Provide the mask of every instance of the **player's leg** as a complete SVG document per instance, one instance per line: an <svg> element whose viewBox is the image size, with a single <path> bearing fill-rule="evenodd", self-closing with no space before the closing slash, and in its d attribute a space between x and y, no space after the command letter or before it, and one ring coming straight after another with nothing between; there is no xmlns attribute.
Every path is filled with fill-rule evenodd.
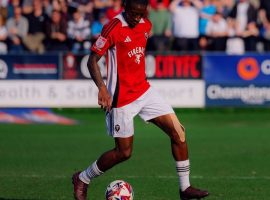
<svg viewBox="0 0 270 200"><path fill-rule="evenodd" d="M80 200L85 200L87 192L87 187L93 178L100 176L100 175L117 164L128 159L131 155L132 151L133 139L134 130L133 119L137 113L138 108L137 104L132 103L125 106L118 108L114 108L109 112L106 113L106 121L108 134L114 138L115 142L115 148L112 149L104 153L92 164L88 168L82 172L75 174L75 179L73 176L73 182L75 182L74 187L74 193L75 199Z"/></svg>
<svg viewBox="0 0 270 200"><path fill-rule="evenodd" d="M208 192L200 190L190 186L189 173L190 175L190 167L188 153L188 147L186 142L185 131L184 127L180 123L177 117L174 113L171 113L154 118L148 121L153 123L159 127L170 137L171 141L171 147L173 156L176 162L176 167L177 173L179 177L180 191L180 195L181 199L186 199L201 198L208 196Z"/></svg>
<svg viewBox="0 0 270 200"><path fill-rule="evenodd" d="M130 158L132 153L133 143L133 136L126 138L115 138L115 148L101 155L101 156L97 161L97 166L99 166L99 169L104 172L111 168L115 165Z"/></svg>
<svg viewBox="0 0 270 200"><path fill-rule="evenodd" d="M176 161L183 161L188 159L188 149L185 137L185 131L183 126L182 126L174 113L170 113L172 114L168 114L160 116L150 120L149 121L153 123L163 130L171 139L171 143L172 151L173 156Z"/></svg>
<svg viewBox="0 0 270 200"><path fill-rule="evenodd" d="M87 190L88 186L92 179L101 175L109 169L116 165L117 164L126 160L130 158L132 152L133 140L133 136L131 136L127 138L115 138L115 148L104 153L99 157L99 159L92 164L85 170L81 172L78 172L73 175L74 193L74 198L77 200L86 200L87 196Z"/></svg>

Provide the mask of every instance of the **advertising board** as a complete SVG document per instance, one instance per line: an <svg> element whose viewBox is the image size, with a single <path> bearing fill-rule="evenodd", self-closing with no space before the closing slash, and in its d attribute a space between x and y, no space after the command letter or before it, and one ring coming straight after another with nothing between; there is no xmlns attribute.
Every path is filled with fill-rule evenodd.
<svg viewBox="0 0 270 200"><path fill-rule="evenodd" d="M204 77L206 84L206 106L270 106L270 55L248 54L241 56L220 54L218 55L211 54L213 55L206 55L203 60L204 70Z"/></svg>
<svg viewBox="0 0 270 200"><path fill-rule="evenodd" d="M9 79L58 79L59 77L59 58L58 54L56 55L47 55L49 54L43 55L33 55L29 54L23 55L24 54L21 54L17 55L0 55L0 80Z"/></svg>
<svg viewBox="0 0 270 200"><path fill-rule="evenodd" d="M177 55L160 55L148 54L145 61L146 63L146 75L148 79L202 79L202 66L201 57L199 54ZM63 56L63 71L62 75L63 79L90 79L91 77L87 68L87 62L89 55L75 55L68 53ZM102 77L106 79L106 58L102 57L99 61L100 68Z"/></svg>
<svg viewBox="0 0 270 200"><path fill-rule="evenodd" d="M8 80L4 81L0 81L0 107L26 107L30 108L47 107L59 107L57 108L66 107L99 107L97 103L97 88L92 80L20 80ZM174 107L204 107L204 82L201 80L151 80L151 83L156 90L163 96L166 101Z"/></svg>

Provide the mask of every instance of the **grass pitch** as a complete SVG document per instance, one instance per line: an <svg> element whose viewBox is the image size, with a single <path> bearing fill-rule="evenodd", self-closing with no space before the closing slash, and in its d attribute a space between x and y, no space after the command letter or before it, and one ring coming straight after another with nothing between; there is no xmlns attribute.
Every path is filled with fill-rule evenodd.
<svg viewBox="0 0 270 200"><path fill-rule="evenodd" d="M61 114L79 120L81 124L73 126L47 125L18 125L0 124L0 200L53 200L72 199L72 193L71 176L75 171L84 169L98 157L103 152L113 147L114 142L106 133L104 118L104 114L101 110L91 109L89 110L73 110L57 111ZM206 199L231 200L270 200L270 110L246 109L226 109L186 110L177 110L177 115L186 128L191 164L191 183L198 187L208 189L211 195ZM179 199L178 192L178 181L175 170L175 164L171 155L169 138L152 124L146 124L137 117L135 123L135 139L133 155L131 159L117 166L102 176L94 180L89 189L89 200L103 200L106 187L112 180L123 179L131 183L135 192L135 200L174 200Z"/></svg>

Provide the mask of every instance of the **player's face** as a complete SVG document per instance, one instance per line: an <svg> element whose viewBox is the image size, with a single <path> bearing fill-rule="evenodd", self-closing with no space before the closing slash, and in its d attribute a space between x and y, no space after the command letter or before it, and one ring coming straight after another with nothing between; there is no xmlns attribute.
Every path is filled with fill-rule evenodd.
<svg viewBox="0 0 270 200"><path fill-rule="evenodd" d="M134 3L130 3L132 4L126 6L125 10L126 14L125 13L125 18L128 24L131 28L135 27L140 21L143 17L145 17L147 9L147 6L139 4Z"/></svg>

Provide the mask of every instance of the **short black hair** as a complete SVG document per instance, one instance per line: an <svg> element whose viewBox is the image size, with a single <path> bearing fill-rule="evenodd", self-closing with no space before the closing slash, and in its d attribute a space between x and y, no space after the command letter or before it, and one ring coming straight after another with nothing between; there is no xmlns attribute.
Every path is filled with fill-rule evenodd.
<svg viewBox="0 0 270 200"><path fill-rule="evenodd" d="M147 6L149 2L148 0L125 0L124 3L125 6L130 6L132 4L138 4Z"/></svg>

